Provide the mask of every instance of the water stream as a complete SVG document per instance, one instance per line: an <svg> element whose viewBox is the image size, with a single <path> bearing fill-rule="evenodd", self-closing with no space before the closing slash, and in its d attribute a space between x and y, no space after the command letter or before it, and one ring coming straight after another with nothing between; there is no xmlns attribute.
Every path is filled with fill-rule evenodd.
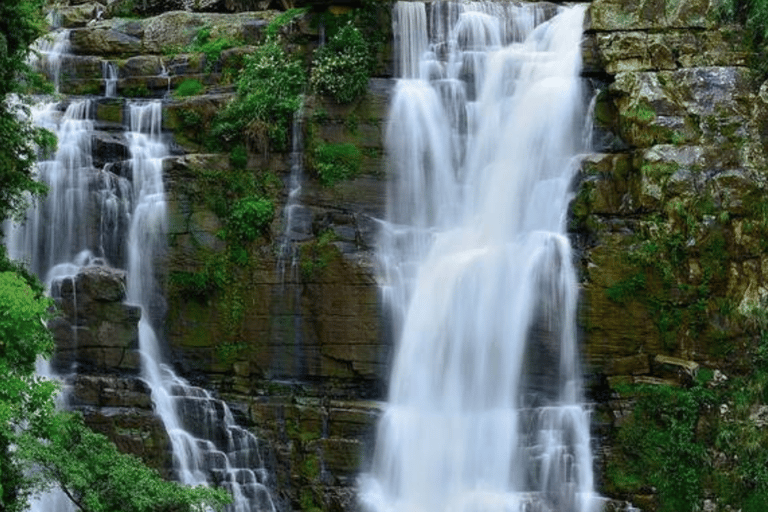
<svg viewBox="0 0 768 512"><path fill-rule="evenodd" d="M585 99L580 76L580 46L584 8L529 4L462 2L398 2L394 9L395 60L399 75L390 109L386 141L389 166L388 216L379 245L382 291L393 317L396 346L388 399L379 424L372 467L360 480L360 500L369 512L549 512L592 512L600 506L594 492L588 411L583 403L575 321L577 286L565 224L571 184L583 146Z"/></svg>
<svg viewBox="0 0 768 512"><path fill-rule="evenodd" d="M166 203L163 180L163 161L169 156L168 143L162 131L162 104L160 100L126 102L124 111L128 121L124 133L97 134L100 128L94 118L95 104L100 98L70 98L63 102L43 102L33 109L33 122L54 132L58 139L58 149L53 157L39 162L39 176L49 187L49 194L28 211L25 222L6 226L6 244L11 257L29 262L30 267L54 290L62 279L72 279L83 267L91 265L125 265L127 272L127 301L142 307L142 316L138 327L143 377L151 387L155 413L161 418L171 441L173 456L173 471L178 481L189 485L222 485L232 493L235 502L228 508L232 512L275 512L267 484L269 476L260 459L258 441L249 431L237 425L228 406L203 389L191 386L164 363L157 334L164 315L162 292L156 278L155 268L166 248ZM43 54L40 66L57 82L67 48L66 31L60 31ZM107 162L99 169L95 164L93 140L98 136L124 142L128 160ZM61 492L53 491L35 499L30 505L33 512L68 512L73 508ZM104 63L105 92L108 98L115 94L116 70L112 64Z"/></svg>

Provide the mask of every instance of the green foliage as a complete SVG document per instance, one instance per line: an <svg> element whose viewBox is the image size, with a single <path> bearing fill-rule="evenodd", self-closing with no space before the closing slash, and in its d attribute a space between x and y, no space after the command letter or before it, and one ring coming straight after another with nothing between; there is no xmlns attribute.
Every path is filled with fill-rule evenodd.
<svg viewBox="0 0 768 512"><path fill-rule="evenodd" d="M360 31L352 23L347 23L327 43L316 50L313 61L313 68L310 82L314 90L319 94L330 96L340 103L348 103L365 93L371 73L369 48Z"/></svg>
<svg viewBox="0 0 768 512"><path fill-rule="evenodd" d="M606 289L606 294L609 299L617 303L622 304L627 303L638 295L638 293L645 289L646 283L646 274L641 272L633 275L623 280L618 282Z"/></svg>
<svg viewBox="0 0 768 512"><path fill-rule="evenodd" d="M25 442L20 445L20 451L41 482L55 482L81 511L88 512L188 512L212 510L221 511L232 499L223 490L204 487L186 487L178 483L164 481L156 471L147 467L137 458L120 452L107 438L88 429L78 415L58 414L49 426L45 442Z"/></svg>
<svg viewBox="0 0 768 512"><path fill-rule="evenodd" d="M305 14L309 11L309 7L304 7L302 8L291 8L283 12L274 18L268 25L265 31L268 39L276 39L281 28L293 22L297 18Z"/></svg>
<svg viewBox="0 0 768 512"><path fill-rule="evenodd" d="M340 181L350 179L359 173L362 160L362 155L359 149L353 143L340 143L336 144L328 143L318 144L314 151L314 165L321 183L326 186L331 186Z"/></svg>
<svg viewBox="0 0 768 512"><path fill-rule="evenodd" d="M143 83L133 87L127 87L122 90L123 96L128 97L146 97L150 96L150 92L146 85Z"/></svg>
<svg viewBox="0 0 768 512"><path fill-rule="evenodd" d="M754 52L751 64L764 77L768 72L768 64L765 58L768 40L768 0L718 0L717 7L721 20L728 22L736 21L743 24L746 29L746 46Z"/></svg>
<svg viewBox="0 0 768 512"><path fill-rule="evenodd" d="M173 94L177 99L200 94L204 90L204 86L198 80L192 79L186 79L178 85Z"/></svg>
<svg viewBox="0 0 768 512"><path fill-rule="evenodd" d="M22 93L26 92L27 79L31 73L28 64L31 43L37 38L44 34L46 26L44 21L43 10L46 4L45 0L19 0L0 2L0 99L4 99L8 93Z"/></svg>
<svg viewBox="0 0 768 512"><path fill-rule="evenodd" d="M53 340L43 321L50 318L51 300L43 296L42 287L35 277L6 258L4 247L0 246L0 373L3 377L0 386L0 509L11 511L23 510L33 483L25 471L20 457L15 446L27 439L36 436L54 410L53 398L57 388L55 384L35 377L35 362L38 356L49 357L53 349Z"/></svg>
<svg viewBox="0 0 768 512"><path fill-rule="evenodd" d="M261 197L250 196L237 200L232 207L227 223L228 237L235 241L240 243L252 241L260 234L267 230L274 216L274 206L271 200Z"/></svg>
<svg viewBox="0 0 768 512"><path fill-rule="evenodd" d="M288 56L276 39L269 39L248 57L237 81L238 95L220 114L215 121L211 132L216 141L230 147L243 143L255 142L259 145L270 145L277 150L285 150L288 146L288 129L293 114L302 104L301 94L306 82L306 74L301 62Z"/></svg>
<svg viewBox="0 0 768 512"><path fill-rule="evenodd" d="M700 411L713 401L712 392L700 386L687 389L664 386L640 385L621 389L622 393L635 399L635 404L631 414L622 424L616 436L615 455L610 461L608 471L610 483L620 493L640 492L642 485L651 485L657 489L659 500L659 512L686 512L696 510L702 494L702 486L707 460L705 444L696 437L696 426Z"/></svg>
<svg viewBox="0 0 768 512"><path fill-rule="evenodd" d="M607 469L607 486L613 494L647 493L650 487L656 487L660 512L697 510L704 493L717 496L719 506L727 509L753 512L764 511L768 502L768 431L761 427L755 414L757 406L768 402L768 315L763 308L754 308L739 320L755 338L755 345L746 349L751 365L740 373L733 373L726 382L717 382L711 369L701 368L689 388L644 385L618 387L617 391L626 399L634 403L631 414L620 423L615 434L614 450Z"/></svg>
<svg viewBox="0 0 768 512"><path fill-rule="evenodd" d="M631 108L627 110L625 114L627 117L635 119L643 123L647 123L652 121L656 118L656 114L652 107L645 103L638 103Z"/></svg>
<svg viewBox="0 0 768 512"><path fill-rule="evenodd" d="M220 58L222 51L241 45L242 41L237 40L226 37L221 37L211 38L211 27L206 26L199 29L192 41L187 47L187 51L204 53L205 57L206 69L209 72L213 70L216 63Z"/></svg>
<svg viewBox="0 0 768 512"><path fill-rule="evenodd" d="M679 169L679 164L672 162L646 162L641 167L641 173L655 179L660 179L667 178Z"/></svg>
<svg viewBox="0 0 768 512"><path fill-rule="evenodd" d="M247 165L248 159L247 151L244 146L238 145L231 150L230 155L230 165L235 169L245 169Z"/></svg>
<svg viewBox="0 0 768 512"><path fill-rule="evenodd" d="M203 258L203 269L196 271L172 271L169 275L169 281L174 290L197 299L203 299L215 291L223 288L226 284L227 277L225 265L216 257Z"/></svg>
<svg viewBox="0 0 768 512"><path fill-rule="evenodd" d="M317 277L338 254L338 249L332 244L337 238L333 231L329 230L320 234L315 241L305 244L300 247L300 270L304 280L309 281Z"/></svg>
<svg viewBox="0 0 768 512"><path fill-rule="evenodd" d="M110 9L112 17L125 18L135 18L140 17L136 11L135 0L116 0Z"/></svg>

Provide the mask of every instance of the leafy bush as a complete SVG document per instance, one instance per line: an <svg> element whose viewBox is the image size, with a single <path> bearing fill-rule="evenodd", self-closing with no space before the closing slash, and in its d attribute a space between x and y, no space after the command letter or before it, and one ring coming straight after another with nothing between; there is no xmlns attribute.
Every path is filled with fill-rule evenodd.
<svg viewBox="0 0 768 512"><path fill-rule="evenodd" d="M178 85L174 93L174 97L178 98L182 98L190 96L198 95L203 91L204 87L200 81L193 79L186 79Z"/></svg>
<svg viewBox="0 0 768 512"><path fill-rule="evenodd" d="M238 169L245 169L247 164L248 158L247 153L245 149L242 145L237 145L230 153L230 164L233 168Z"/></svg>
<svg viewBox="0 0 768 512"><path fill-rule="evenodd" d="M622 390L637 399L632 413L622 425L618 432L616 443L617 450L608 467L609 481L621 492L639 492L642 485L652 485L659 491L659 512L685 512L695 510L701 497L706 461L705 445L696 437L696 427L701 409L714 401L712 393L701 386L685 389L666 386L640 385Z"/></svg>
<svg viewBox="0 0 768 512"><path fill-rule="evenodd" d="M768 0L721 0L716 4L721 18L725 21L737 21L743 24L747 31L747 43L755 53L752 57L751 65L763 76L768 75L768 63L765 58L766 48L768 41Z"/></svg>
<svg viewBox="0 0 768 512"><path fill-rule="evenodd" d="M306 74L301 62L288 56L277 40L269 39L249 56L237 82L239 95L224 110L217 119L212 130L212 135L229 147L243 141L262 141L266 138L276 150L287 149L289 124L293 114L300 106L302 101L301 94L306 82Z"/></svg>
<svg viewBox="0 0 768 512"><path fill-rule="evenodd" d="M292 8L285 11L274 18L268 25L265 31L267 38L275 38L282 27L290 23L298 17L305 14L309 11L309 7L305 7L301 8Z"/></svg>
<svg viewBox="0 0 768 512"><path fill-rule="evenodd" d="M314 56L311 84L316 93L331 97L340 103L348 103L365 93L370 75L370 51L360 31L352 23L347 23L323 46L317 49Z"/></svg>
<svg viewBox="0 0 768 512"><path fill-rule="evenodd" d="M206 67L207 72L213 70L214 65L219 59L224 50L243 44L239 41L224 37L218 37L211 40L211 29L208 25L199 30L187 49L194 52L200 52L205 55Z"/></svg>
<svg viewBox="0 0 768 512"><path fill-rule="evenodd" d="M361 164L362 156L360 151L354 144L348 143L340 143L336 144L321 144L317 146L314 152L314 165L321 183L326 186L330 186L340 181L352 178L359 172Z"/></svg>
<svg viewBox="0 0 768 512"><path fill-rule="evenodd" d="M232 207L228 221L228 231L232 239L242 243L253 240L268 228L274 216L274 206L271 200L262 197L250 196L238 200Z"/></svg>

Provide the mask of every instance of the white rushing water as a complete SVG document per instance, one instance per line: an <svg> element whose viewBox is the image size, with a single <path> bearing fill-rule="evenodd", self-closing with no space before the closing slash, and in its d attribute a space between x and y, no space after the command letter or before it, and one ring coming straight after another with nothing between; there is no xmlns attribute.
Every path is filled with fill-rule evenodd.
<svg viewBox="0 0 768 512"><path fill-rule="evenodd" d="M585 100L580 77L580 47L584 8L504 3L400 2L395 5L394 25L398 79L391 106L386 140L390 171L388 214L379 249L383 295L393 313L396 349L388 398L378 429L372 468L360 481L360 498L368 512L593 512L599 508L593 485L588 411L583 404L575 322L577 286L565 224L571 184L583 146Z"/></svg>
<svg viewBox="0 0 768 512"><path fill-rule="evenodd" d="M128 137L134 188L135 203L128 240L128 273L127 300L143 307L139 335L143 375L151 387L155 411L162 420L172 442L175 469L179 482L190 485L207 485L215 482L220 483L232 493L235 502L228 508L233 512L274 512L274 507L265 483L268 476L262 465L258 451L258 441L251 433L235 424L231 411L223 401L214 399L208 391L190 385L164 364L150 314L159 291L155 282L154 264L165 246L167 214L163 180L163 161L169 154L161 132L162 106L160 100L147 103L129 105L130 130Z"/></svg>
<svg viewBox="0 0 768 512"><path fill-rule="evenodd" d="M267 484L269 476L260 459L258 441L254 435L236 424L228 406L203 389L191 386L163 363L157 332L164 315L162 292L156 278L155 267L165 251L167 215L163 176L163 162L169 155L168 145L162 132L162 105L160 100L129 103L126 107L128 126L123 134L115 133L97 135L98 124L93 118L97 97L39 104L33 111L33 121L56 134L59 143L55 155L38 163L39 177L50 187L47 196L28 211L24 223L5 225L6 241L11 258L28 261L30 266L55 292L61 279L72 279L84 267L92 265L125 265L127 269L127 301L141 306L142 312L139 328L142 376L150 385L155 411L165 426L171 441L175 476L180 482L190 485L222 485L232 493L235 502L227 509L233 512L275 512ZM58 32L53 43L40 43L45 52L38 65L52 76L57 84L67 46L67 32ZM95 167L93 140L99 136L125 141L129 157L127 161L106 162L101 169ZM70 512L74 507L60 490L54 490L32 499L31 512ZM110 98L115 92L116 70L112 64L105 63L105 95ZM76 366L65 371L77 372Z"/></svg>

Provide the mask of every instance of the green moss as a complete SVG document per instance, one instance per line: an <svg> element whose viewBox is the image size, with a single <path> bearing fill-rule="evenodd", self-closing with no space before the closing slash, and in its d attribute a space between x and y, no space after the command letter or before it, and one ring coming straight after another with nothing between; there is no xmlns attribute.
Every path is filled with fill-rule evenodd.
<svg viewBox="0 0 768 512"><path fill-rule="evenodd" d="M175 98L179 99L191 96L197 95L203 92L204 87L200 81L193 79L186 79L178 85L173 94Z"/></svg>
<svg viewBox="0 0 768 512"><path fill-rule="evenodd" d="M350 179L354 177L359 173L362 161L362 155L359 149L353 143L340 143L336 144L326 143L322 143L315 148L313 156L313 164L321 183L325 186L331 186L341 181Z"/></svg>
<svg viewBox="0 0 768 512"><path fill-rule="evenodd" d="M141 84L133 87L126 87L121 91L123 96L128 97L146 97L150 96L150 92L145 84Z"/></svg>
<svg viewBox="0 0 768 512"><path fill-rule="evenodd" d="M300 247L300 268L303 279L307 281L317 278L319 275L338 254L338 249L332 244L336 239L336 234L332 231L328 230L318 236L315 241L305 244Z"/></svg>
<svg viewBox="0 0 768 512"><path fill-rule="evenodd" d="M696 435L696 427L700 411L714 401L712 393L701 386L685 389L663 386L643 385L619 388L622 395L635 401L632 412L621 425L615 437L614 455L610 461L607 472L609 489L614 493L627 494L639 493L645 485L656 487L658 494L659 512L691 512L697 509L703 494L703 487L707 457L705 445Z"/></svg>
<svg viewBox="0 0 768 512"><path fill-rule="evenodd" d="M281 28L293 22L297 18L309 12L309 7L303 7L301 8L291 8L276 16L268 25L265 31L268 38L276 38Z"/></svg>
<svg viewBox="0 0 768 512"><path fill-rule="evenodd" d="M300 491L300 509L305 512L322 512L323 508L317 505L315 500L314 495L311 490L305 488Z"/></svg>
<svg viewBox="0 0 768 512"><path fill-rule="evenodd" d="M310 480L316 479L320 474L321 467L319 459L317 455L313 454L308 454L301 463L301 469L300 469L302 476Z"/></svg>
<svg viewBox="0 0 768 512"><path fill-rule="evenodd" d="M190 44L187 46L186 51L193 52L198 52L205 55L205 61L206 71L210 72L213 71L219 60L223 51L243 44L242 40L232 39L225 37L221 37L212 38L211 35L212 30L210 26L200 28Z"/></svg>
<svg viewBox="0 0 768 512"><path fill-rule="evenodd" d="M639 102L624 112L624 116L638 121L642 123L649 123L656 119L656 114L653 108L648 104L644 102Z"/></svg>
<svg viewBox="0 0 768 512"><path fill-rule="evenodd" d="M606 289L606 296L611 300L620 304L624 304L636 298L641 291L645 290L646 284L646 274L641 272L633 275L618 282Z"/></svg>
<svg viewBox="0 0 768 512"><path fill-rule="evenodd" d="M679 169L679 165L675 162L645 162L640 169L641 173L650 177L658 180L667 178Z"/></svg>

